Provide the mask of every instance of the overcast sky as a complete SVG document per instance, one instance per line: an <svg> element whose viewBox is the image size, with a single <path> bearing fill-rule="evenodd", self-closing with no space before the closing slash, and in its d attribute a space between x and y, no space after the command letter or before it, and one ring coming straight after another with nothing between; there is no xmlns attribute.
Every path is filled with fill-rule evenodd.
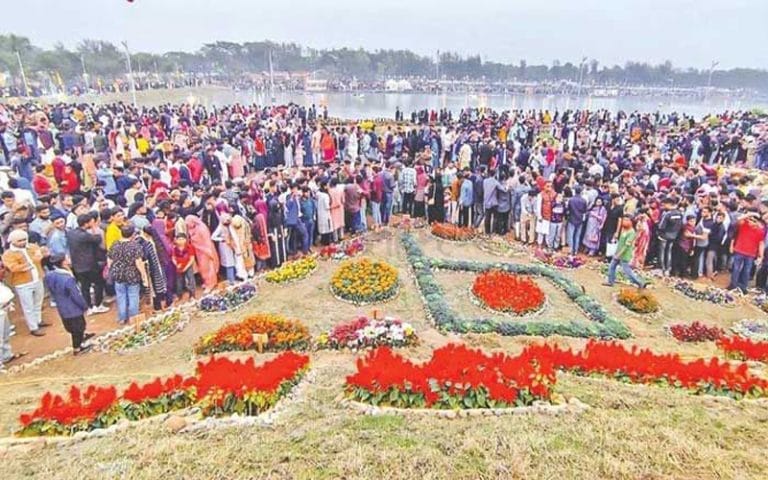
<svg viewBox="0 0 768 480"><path fill-rule="evenodd" d="M48 48L59 41L72 48L84 37L117 42L127 38L132 51L197 50L203 43L219 40L243 42L265 40L290 41L317 48L333 47L410 49L422 54L434 55L437 49L482 55L484 59L505 62L552 63L553 59L577 64L583 56L597 59L601 65L623 64L629 60L659 63L669 59L678 67L708 68L713 59L720 62L720 68L753 67L768 69L768 0L384 0L374 1L354 0L134 0L133 4L125 0L3 0L3 32L29 36L33 42Z"/></svg>

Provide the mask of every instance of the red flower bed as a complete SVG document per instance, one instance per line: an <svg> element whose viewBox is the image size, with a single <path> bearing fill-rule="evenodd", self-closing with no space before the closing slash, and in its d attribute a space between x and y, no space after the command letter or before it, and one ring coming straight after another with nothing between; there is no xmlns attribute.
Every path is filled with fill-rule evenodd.
<svg viewBox="0 0 768 480"><path fill-rule="evenodd" d="M462 345L451 344L433 351L430 361L422 364L415 364L394 353L387 347L378 348L357 361L357 372L346 379L347 391L352 398L361 402L407 408L479 408L502 407L531 404L534 400L548 400L556 380L553 365L546 359L536 359L526 351L516 357L499 354L487 355L479 350L470 349Z"/></svg>
<svg viewBox="0 0 768 480"><path fill-rule="evenodd" d="M114 386L104 387L99 387L91 385L86 388L84 392L76 386L71 386L66 397L46 392L41 399L40 406L31 413L20 415L19 420L23 428L31 427L35 422L43 421L61 425L68 425L89 424L97 420L99 416L105 414L117 401L117 391Z"/></svg>
<svg viewBox="0 0 768 480"><path fill-rule="evenodd" d="M204 416L238 413L252 415L270 408L297 382L308 365L309 357L286 352L268 362L256 367L253 358L243 361L212 357L206 362L198 362L196 376L186 377L176 375L164 380L158 379L143 385L133 383L119 396L114 386L103 387L89 386L84 392L72 385L66 398L48 392L43 395L39 407L33 412L20 415L19 420L23 427L16 433L21 436L46 435L65 435L107 427L116 423L122 419L135 420L187 407L199 401Z"/></svg>
<svg viewBox="0 0 768 480"><path fill-rule="evenodd" d="M730 357L742 360L750 360L755 361L768 362L768 342L756 342L744 337L734 336L732 337L723 337L717 340L717 346L722 350Z"/></svg>
<svg viewBox="0 0 768 480"><path fill-rule="evenodd" d="M532 355L537 358L549 358L557 367L583 374L598 374L636 383L660 383L690 389L700 393L727 395L737 398L748 396L761 396L768 393L768 381L750 374L746 364L735 366L713 357L709 360L702 359L686 362L676 354L656 354L649 350L634 346L629 350L619 343L590 340L582 351L563 350L555 346L545 345L530 347Z"/></svg>
<svg viewBox="0 0 768 480"><path fill-rule="evenodd" d="M695 342L714 341L720 338L724 333L721 328L712 326L713 327L708 326L697 321L690 324L677 324L669 326L669 331L675 339L681 342Z"/></svg>
<svg viewBox="0 0 768 480"><path fill-rule="evenodd" d="M538 310L544 305L545 294L537 284L532 279L498 270L492 270L477 275L472 288L472 293L487 307L494 310L522 315Z"/></svg>
<svg viewBox="0 0 768 480"><path fill-rule="evenodd" d="M309 357L288 351L262 365L256 366L253 357L243 361L234 361L224 357L218 358L212 357L207 363L199 362L197 368L196 389L198 398L202 399L202 411L204 416L217 416L235 413L253 415L271 408L283 394L287 393L294 384L298 382L298 378L308 366Z"/></svg>

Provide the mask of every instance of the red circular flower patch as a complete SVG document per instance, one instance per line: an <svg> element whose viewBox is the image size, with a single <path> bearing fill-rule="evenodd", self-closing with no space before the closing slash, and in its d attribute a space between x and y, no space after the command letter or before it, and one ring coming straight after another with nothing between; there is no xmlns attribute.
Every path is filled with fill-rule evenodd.
<svg viewBox="0 0 768 480"><path fill-rule="evenodd" d="M545 299L545 294L532 279L498 270L492 270L478 275L475 279L471 292L487 307L494 310L522 315L538 310L543 306Z"/></svg>

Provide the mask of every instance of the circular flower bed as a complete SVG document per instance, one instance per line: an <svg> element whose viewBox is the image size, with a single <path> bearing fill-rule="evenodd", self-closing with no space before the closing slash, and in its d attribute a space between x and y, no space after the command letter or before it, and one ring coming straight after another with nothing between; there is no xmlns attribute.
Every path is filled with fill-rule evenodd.
<svg viewBox="0 0 768 480"><path fill-rule="evenodd" d="M345 261L335 272L331 280L331 291L338 298L359 305L381 302L393 298L398 292L399 286L397 269L386 262L367 259Z"/></svg>
<svg viewBox="0 0 768 480"><path fill-rule="evenodd" d="M318 348L333 349L341 349L345 348L356 349L384 346L403 347L418 344L418 339L411 324L399 320L391 317L386 317L382 319L370 319L364 315L353 320L337 325L329 331L321 334L316 341Z"/></svg>
<svg viewBox="0 0 768 480"><path fill-rule="evenodd" d="M433 223L431 229L431 233L435 236L441 239L453 241L468 241L474 238L477 234L473 228L465 227L461 227L457 225L449 223Z"/></svg>
<svg viewBox="0 0 768 480"><path fill-rule="evenodd" d="M307 327L298 320L289 320L279 315L259 313L251 316L240 322L225 325L214 332L200 338L194 348L196 354L206 354L229 351L240 351L258 349L258 334L266 334L266 341L261 346L264 351L275 351L306 348L310 339Z"/></svg>
<svg viewBox="0 0 768 480"><path fill-rule="evenodd" d="M206 296L201 299L198 304L201 311L209 313L227 312L239 307L246 303L256 295L256 288L253 284L247 283L246 283L229 288L220 293L214 293Z"/></svg>
<svg viewBox="0 0 768 480"><path fill-rule="evenodd" d="M657 300L649 291L629 288L622 288L619 292L617 299L618 303L634 313L645 314L652 314L657 312L660 310L660 306Z"/></svg>
<svg viewBox="0 0 768 480"><path fill-rule="evenodd" d="M309 276L318 266L317 260L315 256L308 256L298 260L286 263L280 267L267 273L265 277L266 282L281 284L300 280Z"/></svg>
<svg viewBox="0 0 768 480"><path fill-rule="evenodd" d="M472 287L472 293L476 299L480 301L481 305L492 310L522 316L539 310L544 306L545 294L533 279L498 270L492 270L478 274Z"/></svg>

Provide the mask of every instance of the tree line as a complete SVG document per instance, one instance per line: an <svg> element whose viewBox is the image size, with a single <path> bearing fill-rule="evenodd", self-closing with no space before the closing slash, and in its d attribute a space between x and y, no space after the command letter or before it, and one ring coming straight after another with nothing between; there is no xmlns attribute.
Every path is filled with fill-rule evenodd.
<svg viewBox="0 0 768 480"><path fill-rule="evenodd" d="M669 61L656 65L640 62L628 62L623 65L601 65L597 60L589 59L576 63L554 60L551 65L530 65L524 60L514 63L504 63L484 60L478 55L463 56L452 52L439 52L434 56L420 55L408 50L320 49L309 48L293 43L278 43L267 41L241 43L217 41L205 44L195 52L172 51L160 54L131 52L131 61L134 72L164 76L181 73L218 76L235 79L245 73L258 73L268 71L271 54L274 71L303 72L321 71L327 77L367 80L397 77L420 77L430 79L483 80L489 82L519 81L526 82L549 82L568 81L604 85L635 85L677 87L711 86L724 88L768 90L768 70L737 68L727 70L676 68ZM17 51L29 79L36 80L46 77L69 85L82 83L84 78L109 80L126 76L126 58L123 46L100 40L83 40L71 50L59 43L49 50L35 45L26 37L9 34L0 36L0 69L18 81L20 74Z"/></svg>

